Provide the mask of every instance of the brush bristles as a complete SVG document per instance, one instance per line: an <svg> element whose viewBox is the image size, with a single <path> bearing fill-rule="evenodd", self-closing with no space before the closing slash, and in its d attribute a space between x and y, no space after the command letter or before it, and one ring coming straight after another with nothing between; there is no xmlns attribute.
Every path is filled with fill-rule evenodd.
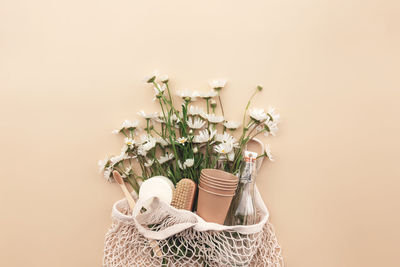
<svg viewBox="0 0 400 267"><path fill-rule="evenodd" d="M178 209L183 209L191 211L193 206L196 190L196 184L193 180L187 179L186 178L181 180L177 183L176 188L174 192L173 197L171 204L174 207Z"/></svg>

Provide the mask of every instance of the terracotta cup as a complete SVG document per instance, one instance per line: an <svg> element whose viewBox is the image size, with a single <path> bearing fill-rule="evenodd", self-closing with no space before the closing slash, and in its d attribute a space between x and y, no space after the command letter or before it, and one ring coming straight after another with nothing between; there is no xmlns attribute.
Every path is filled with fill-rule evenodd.
<svg viewBox="0 0 400 267"><path fill-rule="evenodd" d="M236 190L236 186L229 188L217 186L211 184L205 183L201 181L200 184L200 186L204 189L211 191L211 192L225 195L228 194L234 194Z"/></svg>
<svg viewBox="0 0 400 267"><path fill-rule="evenodd" d="M221 224L223 224L232 200L234 194L219 194L211 191L204 188L199 185L198 187L199 191L197 209L197 214L206 221Z"/></svg>
<svg viewBox="0 0 400 267"><path fill-rule="evenodd" d="M202 186L208 190L210 190L214 192L217 192L222 191L227 192L231 191L234 192L236 191L237 186L229 187L225 187L212 184L211 184L204 182L200 182L199 185ZM223 195L223 192L219 192L222 193Z"/></svg>
<svg viewBox="0 0 400 267"><path fill-rule="evenodd" d="M200 180L198 181L205 183L217 186L225 187L229 188L236 187L238 183L225 183L214 180L211 178L207 178L203 176L200 176Z"/></svg>
<svg viewBox="0 0 400 267"><path fill-rule="evenodd" d="M215 169L203 169L200 174L206 178L210 178L210 179L222 182L236 182L238 181L238 177L230 173L223 171Z"/></svg>

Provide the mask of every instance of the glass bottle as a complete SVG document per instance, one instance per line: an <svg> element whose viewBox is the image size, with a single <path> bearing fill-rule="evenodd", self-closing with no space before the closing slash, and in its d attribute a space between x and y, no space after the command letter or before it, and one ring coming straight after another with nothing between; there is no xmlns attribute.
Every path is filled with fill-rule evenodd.
<svg viewBox="0 0 400 267"><path fill-rule="evenodd" d="M257 223L257 215L255 202L254 195L254 191L256 172L256 163L257 153L248 151L245 151L245 165L240 177L237 190L235 195L232 201L225 223L227 225L249 225Z"/></svg>

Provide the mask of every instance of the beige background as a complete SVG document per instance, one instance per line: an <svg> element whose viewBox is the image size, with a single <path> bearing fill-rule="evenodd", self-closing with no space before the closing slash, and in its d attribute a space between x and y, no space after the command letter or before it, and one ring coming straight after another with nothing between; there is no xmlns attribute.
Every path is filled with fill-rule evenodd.
<svg viewBox="0 0 400 267"><path fill-rule="evenodd" d="M271 218L282 246L287 266L303 267L358 266L399 266L400 218L399 117L400 3L394 0L340 1L315 0L243 1L106 1L0 0L0 169L1 177L0 266L101 266L103 237L110 224L110 213L113 202L122 197L116 185L107 184L97 171L97 160L120 150L121 139L110 132L125 119L135 119L138 109L153 110L152 89L143 85L141 79L156 68L172 77L174 87L207 90L207 81L214 78L227 78L230 85L222 92L230 119L238 119L255 84L263 84L266 89L253 105L260 107L275 105L282 115L281 130L277 137L268 140L277 158L275 163L266 165L258 177L257 183L272 214Z"/></svg>

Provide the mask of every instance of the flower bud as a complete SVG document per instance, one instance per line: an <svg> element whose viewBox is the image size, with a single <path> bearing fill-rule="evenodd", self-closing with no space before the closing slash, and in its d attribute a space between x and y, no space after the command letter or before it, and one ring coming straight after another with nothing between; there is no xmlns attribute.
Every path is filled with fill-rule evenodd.
<svg viewBox="0 0 400 267"><path fill-rule="evenodd" d="M217 104L215 100L213 98L210 102L211 107L214 108L218 105Z"/></svg>

